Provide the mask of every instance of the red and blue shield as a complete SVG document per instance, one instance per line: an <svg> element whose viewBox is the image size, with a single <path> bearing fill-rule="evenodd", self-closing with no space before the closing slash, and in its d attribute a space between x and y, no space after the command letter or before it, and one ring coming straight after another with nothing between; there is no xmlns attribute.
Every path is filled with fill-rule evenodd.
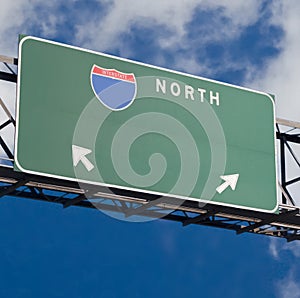
<svg viewBox="0 0 300 298"><path fill-rule="evenodd" d="M106 69L96 65L92 66L90 80L91 78L91 85L96 96L100 101L103 105L110 109L115 111L122 110L128 107L134 101L136 94L136 81L135 77L133 73L123 73L118 71L114 69Z"/></svg>

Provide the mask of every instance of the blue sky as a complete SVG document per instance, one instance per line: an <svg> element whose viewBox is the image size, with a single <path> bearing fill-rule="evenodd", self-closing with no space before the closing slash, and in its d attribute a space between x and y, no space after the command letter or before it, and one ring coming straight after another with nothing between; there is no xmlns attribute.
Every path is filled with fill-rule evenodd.
<svg viewBox="0 0 300 298"><path fill-rule="evenodd" d="M180 297L184 296L209 297L300 297L300 271L297 265L300 257L300 247L298 243L287 244L283 241L255 235L236 236L233 232L196 226L181 227L178 223L166 222L161 220L144 223L132 223L116 220L98 211L73 207L65 209L53 204L3 197L0 206L0 297ZM300 73L300 51L299 22L300 4L296 0L284 1L191 0L187 1L168 0L160 1L134 0L114 1L59 1L23 0L9 1L1 1L0 21L0 54L17 56L18 33L37 36L120 56L268 92L276 95L277 116L299 121L298 89ZM15 88L1 82L0 94L14 113ZM5 136L12 140L12 131Z"/></svg>

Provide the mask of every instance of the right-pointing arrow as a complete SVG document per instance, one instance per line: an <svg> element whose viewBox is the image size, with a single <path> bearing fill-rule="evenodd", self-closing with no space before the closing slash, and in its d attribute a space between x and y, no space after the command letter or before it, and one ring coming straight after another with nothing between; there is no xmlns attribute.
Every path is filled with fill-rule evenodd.
<svg viewBox="0 0 300 298"><path fill-rule="evenodd" d="M236 186L239 176L239 174L234 174L230 175L226 175L222 176L219 177L225 181L225 182L216 188L216 190L220 195L229 185L233 191L234 189L235 191Z"/></svg>
<svg viewBox="0 0 300 298"><path fill-rule="evenodd" d="M72 146L73 166L76 167L80 161L81 161L87 170L90 171L94 168L94 165L87 159L86 155L92 152L90 149L89 149L74 145L72 145Z"/></svg>

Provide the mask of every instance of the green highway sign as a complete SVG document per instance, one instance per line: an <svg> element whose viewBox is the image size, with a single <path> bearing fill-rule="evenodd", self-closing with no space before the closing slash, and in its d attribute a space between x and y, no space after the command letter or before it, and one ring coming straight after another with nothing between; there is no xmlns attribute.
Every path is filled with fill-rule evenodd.
<svg viewBox="0 0 300 298"><path fill-rule="evenodd" d="M19 61L16 140L15 145L15 170L23 172L115 188L221 205L275 213L278 209L275 155L275 121L273 100L268 94L207 79L140 63L33 37L24 37L19 44Z"/></svg>

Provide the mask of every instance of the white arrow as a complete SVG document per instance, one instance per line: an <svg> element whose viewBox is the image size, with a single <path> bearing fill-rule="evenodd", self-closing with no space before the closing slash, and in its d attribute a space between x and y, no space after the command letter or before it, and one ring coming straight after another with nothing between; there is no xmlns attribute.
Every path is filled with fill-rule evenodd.
<svg viewBox="0 0 300 298"><path fill-rule="evenodd" d="M220 195L229 185L233 191L234 189L235 191L236 186L239 176L239 174L234 174L230 175L221 176L219 177L225 181L225 182L216 188L216 190Z"/></svg>
<svg viewBox="0 0 300 298"><path fill-rule="evenodd" d="M87 159L86 155L92 152L90 149L89 149L74 145L72 145L72 146L73 166L76 167L80 161L81 161L87 170L90 171L94 168L94 165Z"/></svg>

